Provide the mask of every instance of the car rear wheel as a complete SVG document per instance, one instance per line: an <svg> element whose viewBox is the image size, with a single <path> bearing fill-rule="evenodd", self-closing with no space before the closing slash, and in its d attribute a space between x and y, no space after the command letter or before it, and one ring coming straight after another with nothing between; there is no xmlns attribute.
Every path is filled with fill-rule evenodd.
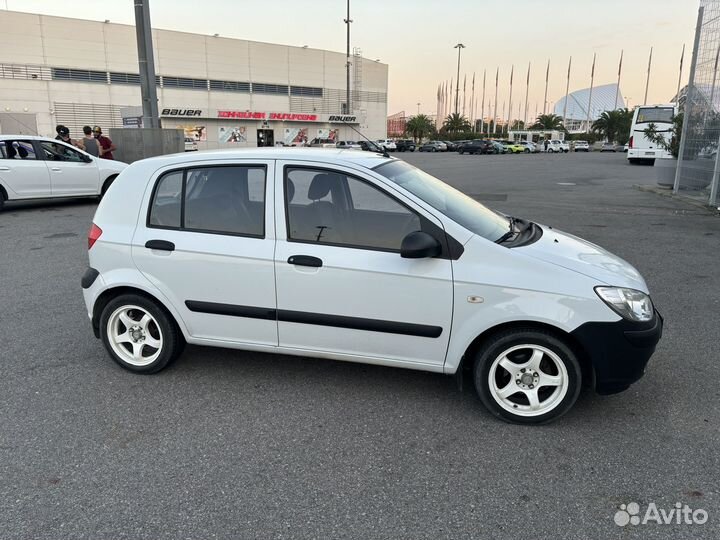
<svg viewBox="0 0 720 540"><path fill-rule="evenodd" d="M1 190L0 188L0 212L2 212L4 207L5 200L5 195L2 188Z"/></svg>
<svg viewBox="0 0 720 540"><path fill-rule="evenodd" d="M184 340L174 320L160 307L153 301L140 295L128 294L119 296L108 303L103 310L100 320L101 339L110 355L120 366L133 372L149 374L162 370L180 355L184 347Z"/></svg>
<svg viewBox="0 0 720 540"><path fill-rule="evenodd" d="M436 152L437 150L434 146L431 150L432 152Z"/></svg>
<svg viewBox="0 0 720 540"><path fill-rule="evenodd" d="M474 373L475 388L480 399L491 413L508 422L523 424L540 424L552 421L566 413L577 400L581 387L581 369L575 354L565 342L552 333L532 328L507 330L490 338L476 354Z"/></svg>

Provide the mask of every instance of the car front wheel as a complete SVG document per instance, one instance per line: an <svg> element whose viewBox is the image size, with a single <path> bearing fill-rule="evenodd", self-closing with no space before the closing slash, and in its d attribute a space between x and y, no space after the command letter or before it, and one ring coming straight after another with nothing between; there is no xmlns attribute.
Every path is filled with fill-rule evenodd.
<svg viewBox="0 0 720 540"><path fill-rule="evenodd" d="M566 413L577 400L581 387L581 369L575 354L565 342L552 333L537 329L510 329L491 337L475 355L474 380L477 393L483 403L492 414L506 421L521 424L540 424L552 421Z"/></svg>
<svg viewBox="0 0 720 540"><path fill-rule="evenodd" d="M152 300L140 295L126 294L111 300L103 309L100 320L101 339L110 355L120 366L131 371L148 374L160 371L180 355L184 347L184 340L174 320Z"/></svg>

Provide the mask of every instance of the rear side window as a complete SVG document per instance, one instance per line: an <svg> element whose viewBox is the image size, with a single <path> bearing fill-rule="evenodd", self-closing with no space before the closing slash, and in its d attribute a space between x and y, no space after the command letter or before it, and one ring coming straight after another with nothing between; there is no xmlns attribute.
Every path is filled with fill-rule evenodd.
<svg viewBox="0 0 720 540"><path fill-rule="evenodd" d="M156 185L148 220L148 226L202 232L259 237L264 237L265 205L265 183L266 175L264 166L217 166L174 171L162 176Z"/></svg>
<svg viewBox="0 0 720 540"><path fill-rule="evenodd" d="M0 154L2 159L33 160L37 159L33 145L31 141L13 140L8 140L0 142Z"/></svg>

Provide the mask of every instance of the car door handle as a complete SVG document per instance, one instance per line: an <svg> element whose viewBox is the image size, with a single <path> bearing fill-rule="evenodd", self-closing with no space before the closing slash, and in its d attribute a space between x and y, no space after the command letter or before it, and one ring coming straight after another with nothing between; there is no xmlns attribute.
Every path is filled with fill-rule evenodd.
<svg viewBox="0 0 720 540"><path fill-rule="evenodd" d="M150 240L146 242L145 247L149 249L167 251L175 251L175 243L163 240Z"/></svg>
<svg viewBox="0 0 720 540"><path fill-rule="evenodd" d="M10 171L10 168L8 167L2 166L1 168L0 166L0 171Z"/></svg>
<svg viewBox="0 0 720 540"><path fill-rule="evenodd" d="M62 169L59 167L51 167L51 170L57 172L62 172Z"/></svg>
<svg viewBox="0 0 720 540"><path fill-rule="evenodd" d="M301 255L293 255L288 258L287 263L300 266L317 267L322 267L323 263L321 259L313 256Z"/></svg>

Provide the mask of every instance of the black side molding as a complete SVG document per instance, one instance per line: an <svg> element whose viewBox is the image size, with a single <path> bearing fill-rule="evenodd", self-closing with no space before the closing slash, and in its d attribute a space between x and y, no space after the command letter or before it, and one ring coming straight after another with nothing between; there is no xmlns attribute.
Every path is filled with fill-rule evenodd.
<svg viewBox="0 0 720 540"><path fill-rule="evenodd" d="M163 240L150 240L146 242L145 247L149 249L167 251L175 251L175 243Z"/></svg>
<svg viewBox="0 0 720 540"><path fill-rule="evenodd" d="M94 282L99 275L99 273L95 268L88 267L84 273L81 279L81 284L83 289L87 289L92 286Z"/></svg>
<svg viewBox="0 0 720 540"><path fill-rule="evenodd" d="M190 300L186 300L185 305L191 311L201 313L268 320L342 328L432 338L438 338L442 333L442 327L430 325L335 315L287 310L277 310L269 308Z"/></svg>
<svg viewBox="0 0 720 540"><path fill-rule="evenodd" d="M270 308L266 308L219 303L187 300L185 304L189 310L194 312L250 318L269 320L276 320L277 316L277 310Z"/></svg>

